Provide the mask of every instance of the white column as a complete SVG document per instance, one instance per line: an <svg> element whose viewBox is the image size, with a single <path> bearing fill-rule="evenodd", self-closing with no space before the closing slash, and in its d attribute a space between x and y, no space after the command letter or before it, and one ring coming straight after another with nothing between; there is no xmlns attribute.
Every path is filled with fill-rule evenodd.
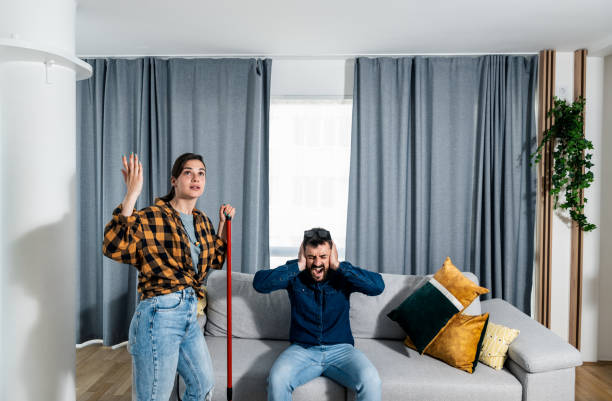
<svg viewBox="0 0 612 401"><path fill-rule="evenodd" d="M75 400L75 341L76 205L75 92L76 68L71 68L69 58L74 56L75 1L71 0L20 0L4 3L0 15L0 173L1 177L0 286L0 378L0 399L5 400ZM46 69L45 61L56 59L56 64Z"/></svg>

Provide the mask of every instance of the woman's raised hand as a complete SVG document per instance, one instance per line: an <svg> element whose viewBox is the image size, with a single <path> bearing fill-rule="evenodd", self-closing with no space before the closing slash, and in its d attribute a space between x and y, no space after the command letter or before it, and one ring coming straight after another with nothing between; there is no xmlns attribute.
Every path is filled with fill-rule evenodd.
<svg viewBox="0 0 612 401"><path fill-rule="evenodd" d="M126 186L126 195L132 197L136 198L141 194L143 183L143 169L142 164L139 160L138 155L130 154L129 159L122 155L123 167L125 167L121 170Z"/></svg>
<svg viewBox="0 0 612 401"><path fill-rule="evenodd" d="M130 154L129 159L122 155L123 169L121 170L126 186L126 194L122 204L122 214L129 216L131 215L137 199L142 191L143 183L143 169L142 164L139 160L138 155Z"/></svg>

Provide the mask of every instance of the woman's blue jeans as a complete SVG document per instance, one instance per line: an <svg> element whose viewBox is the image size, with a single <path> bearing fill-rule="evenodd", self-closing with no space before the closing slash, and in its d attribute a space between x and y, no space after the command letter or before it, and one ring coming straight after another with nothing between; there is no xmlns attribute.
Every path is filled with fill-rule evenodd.
<svg viewBox="0 0 612 401"><path fill-rule="evenodd" d="M191 287L184 290L143 300L138 305L130 324L128 349L132 356L134 393L137 397L137 401L167 401L171 394L177 370L186 384L186 390L182 398L185 401L200 401L210 399L214 382L212 363L203 335L197 322L197 297Z"/></svg>
<svg viewBox="0 0 612 401"><path fill-rule="evenodd" d="M381 382L377 370L362 352L356 349L350 344L325 345L308 347L292 344L278 358L273 365L268 380L268 401L291 401L293 389L319 376L325 376L356 392L356 401L381 401Z"/></svg>

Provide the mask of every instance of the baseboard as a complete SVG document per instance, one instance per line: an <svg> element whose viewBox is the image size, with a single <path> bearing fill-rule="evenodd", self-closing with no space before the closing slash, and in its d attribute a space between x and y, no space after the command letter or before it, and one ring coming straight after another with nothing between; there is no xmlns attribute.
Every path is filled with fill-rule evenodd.
<svg viewBox="0 0 612 401"><path fill-rule="evenodd" d="M608 365L612 365L612 361L607 361L599 360L601 361L593 362L583 362L583 365L588 366L593 366Z"/></svg>

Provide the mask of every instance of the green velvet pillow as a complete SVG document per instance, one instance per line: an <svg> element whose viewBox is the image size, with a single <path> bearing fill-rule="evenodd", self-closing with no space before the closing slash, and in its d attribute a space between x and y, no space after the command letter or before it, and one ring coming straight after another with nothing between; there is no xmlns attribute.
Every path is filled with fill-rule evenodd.
<svg viewBox="0 0 612 401"><path fill-rule="evenodd" d="M480 287L467 278L452 264L451 259L447 258L444 264L428 282L412 294L395 309L389 313L388 317L397 322L406 332L418 352L422 354L444 328L453 316L462 311L478 296L488 292L487 288Z"/></svg>

